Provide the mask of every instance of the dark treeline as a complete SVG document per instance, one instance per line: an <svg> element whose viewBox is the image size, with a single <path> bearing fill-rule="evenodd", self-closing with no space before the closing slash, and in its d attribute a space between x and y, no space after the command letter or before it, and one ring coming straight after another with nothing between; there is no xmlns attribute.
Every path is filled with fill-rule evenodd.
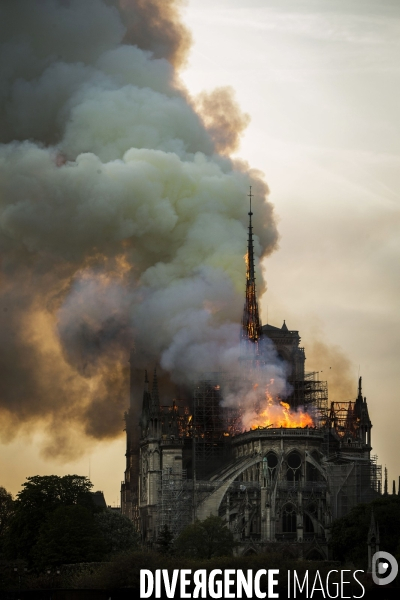
<svg viewBox="0 0 400 600"><path fill-rule="evenodd" d="M138 548L139 539L130 520L117 512L97 506L91 492L92 484L85 476L69 475L62 477L53 475L28 477L15 500L4 488L0 488L0 557L3 561L17 561L28 569L37 572L64 564L102 561L114 553Z"/></svg>
<svg viewBox="0 0 400 600"><path fill-rule="evenodd" d="M400 497L391 495L381 497L370 504L358 505L345 517L336 521L333 526L330 547L332 561L315 562L294 560L283 550L278 554L266 553L242 557L234 556L235 542L232 534L218 517L212 516L201 522L197 521L185 528L175 541L167 526L161 530L156 543L152 549L142 547L139 536L130 520L117 512L97 505L91 492L92 485L88 478L76 475L59 476L30 476L15 499L4 489L0 487L0 590L66 588L83 589L112 589L127 588L138 589L140 569L208 569L259 569L278 568L283 572L295 569L300 575L308 570L311 578L318 569L322 577L332 569L367 569L367 540L372 510L380 532L380 548L391 553L400 561ZM367 590L372 585L370 577L366 575L363 581ZM281 593L285 595L285 582L281 581Z"/></svg>

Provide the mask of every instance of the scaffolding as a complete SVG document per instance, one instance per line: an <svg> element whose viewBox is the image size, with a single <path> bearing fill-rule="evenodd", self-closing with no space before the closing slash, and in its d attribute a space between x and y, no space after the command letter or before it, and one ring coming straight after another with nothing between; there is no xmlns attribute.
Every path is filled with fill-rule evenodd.
<svg viewBox="0 0 400 600"><path fill-rule="evenodd" d="M326 381L320 381L318 372L309 372L304 374L304 379L290 382L293 388L292 394L288 397L287 401L294 410L299 407L303 407L311 412L315 422L318 427L322 426L326 423L328 415L328 390Z"/></svg>
<svg viewBox="0 0 400 600"><path fill-rule="evenodd" d="M238 406L234 408L223 405L224 395L243 387L243 382L224 373L207 373L202 380L196 384L193 396L193 412L191 426L191 434L193 446L193 461L197 479L207 477L211 472L219 468L229 459L230 449L229 439L243 431L242 421L243 407ZM291 382L293 389L290 399L291 406L295 409L300 406L310 413L317 427L324 426L328 418L328 399L327 382L319 380L317 372L305 373L304 380Z"/></svg>
<svg viewBox="0 0 400 600"><path fill-rule="evenodd" d="M183 439L191 436L191 417L189 413L189 408L186 406L178 406L174 400L172 405L164 405L160 406L160 417L162 425L163 433L168 435L169 434L179 435Z"/></svg>
<svg viewBox="0 0 400 600"><path fill-rule="evenodd" d="M197 478L203 478L210 474L210 471L221 467L230 456L230 449L229 438L240 430L241 419L240 410L222 406L223 373L210 374L197 383L194 390L193 399L192 439L193 445L193 466Z"/></svg>
<svg viewBox="0 0 400 600"><path fill-rule="evenodd" d="M336 401L331 403L331 407L329 413L329 426L335 430L339 437L343 437L346 435L351 435L352 437L356 437L360 424L360 420L355 417L354 410L354 402L350 401L342 401L340 402Z"/></svg>
<svg viewBox="0 0 400 600"><path fill-rule="evenodd" d="M351 461L345 462L341 464L335 464L327 463L326 468L331 496L332 502L332 515L335 520L345 515L355 506L360 503L369 503L380 495L382 480L382 466L377 464L377 457L374 456L369 459L357 458L353 457Z"/></svg>
<svg viewBox="0 0 400 600"><path fill-rule="evenodd" d="M159 478L158 501L159 506L158 515L158 531L159 533L166 525L175 539L182 529L192 521L192 498L193 482L186 479L186 471L174 472L170 468L162 470L160 480Z"/></svg>

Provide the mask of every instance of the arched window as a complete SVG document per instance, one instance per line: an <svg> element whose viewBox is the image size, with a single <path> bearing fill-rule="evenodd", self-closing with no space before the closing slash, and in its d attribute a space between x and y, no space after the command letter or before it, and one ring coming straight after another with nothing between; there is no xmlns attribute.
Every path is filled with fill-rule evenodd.
<svg viewBox="0 0 400 600"><path fill-rule="evenodd" d="M263 459L263 475L265 479L269 474L269 480L271 481L275 478L278 462L278 456L272 451L267 453L267 454Z"/></svg>
<svg viewBox="0 0 400 600"><path fill-rule="evenodd" d="M313 534L314 532L314 526L312 520L308 514L306 513L304 513L304 532L309 534Z"/></svg>
<svg viewBox="0 0 400 600"><path fill-rule="evenodd" d="M296 516L295 507L289 503L284 506L282 516L282 529L283 533L292 533L296 532Z"/></svg>
<svg viewBox="0 0 400 600"><path fill-rule="evenodd" d="M300 454L296 451L292 451L288 456L286 460L287 466L287 481L299 481L301 478L301 469L302 463Z"/></svg>

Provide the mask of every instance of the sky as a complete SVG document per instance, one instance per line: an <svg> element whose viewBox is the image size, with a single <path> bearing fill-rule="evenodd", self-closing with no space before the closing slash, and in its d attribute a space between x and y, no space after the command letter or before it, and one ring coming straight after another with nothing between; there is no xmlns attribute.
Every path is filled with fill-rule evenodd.
<svg viewBox="0 0 400 600"><path fill-rule="evenodd" d="M330 400L354 400L360 374L373 425L372 444L379 463L388 467L389 481L400 477L398 423L400 412L398 403L400 318L399 304L400 224L400 121L397 110L400 103L400 6L394 1L291 0L189 0L181 15L193 38L186 65L180 67L179 76L193 97L229 85L242 112L251 118L233 155L260 171L270 190L269 199L276 209L279 243L261 263L267 288L260 301L263 322L280 327L285 319L289 329L299 330L306 353L306 370L319 372L320 379L327 379ZM41 428L21 427L15 437L5 435L1 446L0 483L15 495L27 475L76 473L90 476L95 488L104 491L108 504L117 505L125 460L125 441L121 419L120 434L88 442L78 453L71 452L69 457L43 452Z"/></svg>
<svg viewBox="0 0 400 600"><path fill-rule="evenodd" d="M184 79L190 90L198 93L205 87L232 86L241 109L252 117L238 154L264 173L279 220L280 247L263 263L268 290L261 299L263 321L280 327L285 318L288 327L299 331L306 351L306 370L320 371L320 378L330 382L342 372L349 391L340 397L332 390L330 400L355 399L359 374L363 379L363 393L367 398L372 424L372 454L378 454L378 463L387 466L390 480L400 476L398 429L399 416L400 300L400 123L398 111L400 95L400 8L397 2L359 1L217 1L209 2L191 0L186 18L195 40Z"/></svg>

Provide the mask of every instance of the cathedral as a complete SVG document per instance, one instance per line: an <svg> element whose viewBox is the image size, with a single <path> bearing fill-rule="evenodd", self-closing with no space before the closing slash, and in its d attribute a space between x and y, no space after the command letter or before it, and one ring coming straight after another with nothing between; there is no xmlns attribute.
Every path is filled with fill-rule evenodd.
<svg viewBox="0 0 400 600"><path fill-rule="evenodd" d="M245 427L240 402L234 407L225 404L224 397L238 384L237 375L222 372L207 373L193 384L190 396L183 407L173 401L167 406L161 405L156 371L150 379L145 372L141 415L135 410L133 359L131 354L131 407L125 415L127 444L125 477L121 489L121 511L134 521L144 543L151 547L165 525L175 536L194 519L203 520L211 514L221 516L236 538L238 554L282 549L291 557L329 559L330 524L358 503L371 501L381 493L381 468L371 454L371 423L360 377L357 397L352 401L328 402L327 383L319 380L318 373L305 371L305 354L298 331L289 329L285 323L280 327L261 324L256 293L251 198L250 202L245 298L241 334L241 366L245 368L249 382L268 365L273 347L273 359L284 366L289 391L284 398L262 396L254 404L254 414L263 415L265 402L279 407L284 420L257 421L249 427Z"/></svg>

